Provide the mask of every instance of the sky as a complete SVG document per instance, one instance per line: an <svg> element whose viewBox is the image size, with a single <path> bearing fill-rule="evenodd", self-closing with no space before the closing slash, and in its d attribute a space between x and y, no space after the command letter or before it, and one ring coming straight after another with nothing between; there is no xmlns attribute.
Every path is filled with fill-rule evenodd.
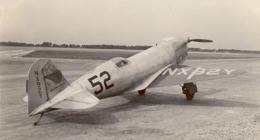
<svg viewBox="0 0 260 140"><path fill-rule="evenodd" d="M70 44L103 44L126 45L154 45L163 38L168 37L178 37L201 38L211 39L215 42L211 44L191 43L190 47L210 48L214 49L221 48L251 50L260 50L260 0L0 0L0 41L12 41L30 43L41 43L47 41L59 44L65 43Z"/></svg>

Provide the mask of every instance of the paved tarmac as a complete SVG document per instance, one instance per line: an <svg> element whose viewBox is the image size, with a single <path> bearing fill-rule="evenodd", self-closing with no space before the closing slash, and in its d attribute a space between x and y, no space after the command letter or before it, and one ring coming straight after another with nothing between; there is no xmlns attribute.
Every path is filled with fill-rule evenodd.
<svg viewBox="0 0 260 140"><path fill-rule="evenodd" d="M102 100L98 105L93 108L84 110L61 110L52 112L44 116L39 126L32 126L35 119L27 116L27 103L21 100L25 95L25 81L27 77L27 71L35 58L20 58L18 55L28 53L29 49L11 49L5 48L0 50L0 140L26 140L30 139L45 140L53 139L58 140L111 139L115 140L130 139L180 139L184 140L195 139L201 140L202 139L260 139L260 59L241 59L201 60L188 60L185 65L219 68L233 68L246 71L246 73L235 77L197 83L199 90L193 101L186 101L185 97L181 92L181 87L175 86L153 89L148 89L145 96L140 96L136 93L109 98ZM69 81L73 81L85 72L104 62L104 60L53 59L54 63L64 74Z"/></svg>

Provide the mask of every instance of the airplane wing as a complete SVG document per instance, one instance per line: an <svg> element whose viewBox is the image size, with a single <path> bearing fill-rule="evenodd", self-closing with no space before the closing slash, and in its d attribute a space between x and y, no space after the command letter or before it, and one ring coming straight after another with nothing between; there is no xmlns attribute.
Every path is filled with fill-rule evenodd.
<svg viewBox="0 0 260 140"><path fill-rule="evenodd" d="M196 82L203 81L212 80L230 77L238 75L243 73L244 72L234 69L227 69L209 68L195 67L191 67L184 65L175 65L171 64L167 66L156 72L137 84L137 85L130 89L125 92L136 92L136 91L148 88L152 88L168 86L175 85L192 82Z"/></svg>
<svg viewBox="0 0 260 140"><path fill-rule="evenodd" d="M151 88L167 86L180 84L192 82L196 82L203 81L212 80L236 76L243 73L243 72L232 68L230 69L209 68L197 67L191 67L180 65L171 65L165 69L155 78L153 82L151 82L147 88Z"/></svg>
<svg viewBox="0 0 260 140"><path fill-rule="evenodd" d="M146 89L159 75L166 69L171 66L173 65L171 64L169 65L168 65L158 71L151 75L146 78L138 83L134 86L126 91L124 92L126 93L139 91L138 90ZM178 65L180 66L178 67L184 67L182 66Z"/></svg>

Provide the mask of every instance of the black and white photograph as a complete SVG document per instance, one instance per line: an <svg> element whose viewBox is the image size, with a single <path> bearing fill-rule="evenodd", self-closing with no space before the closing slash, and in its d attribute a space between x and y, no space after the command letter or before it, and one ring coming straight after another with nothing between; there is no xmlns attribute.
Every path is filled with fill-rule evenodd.
<svg viewBox="0 0 260 140"><path fill-rule="evenodd" d="M141 140L260 140L260 5L260 1L253 0L131 0L0 0L0 140L7 140Z"/></svg>

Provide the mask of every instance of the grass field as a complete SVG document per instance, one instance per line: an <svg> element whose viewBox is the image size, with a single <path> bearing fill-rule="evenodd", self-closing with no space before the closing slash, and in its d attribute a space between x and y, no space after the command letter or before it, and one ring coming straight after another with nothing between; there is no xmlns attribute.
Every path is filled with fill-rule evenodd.
<svg viewBox="0 0 260 140"><path fill-rule="evenodd" d="M85 59L102 60L107 60L116 57L125 57L125 58L130 56L136 53L132 52L129 52L127 51L123 53L121 51L120 53L112 51L106 52L102 51L98 52L82 51L67 51L63 50L59 51L47 50L37 50L33 52L22 57L26 57L43 58L55 58L72 59Z"/></svg>

